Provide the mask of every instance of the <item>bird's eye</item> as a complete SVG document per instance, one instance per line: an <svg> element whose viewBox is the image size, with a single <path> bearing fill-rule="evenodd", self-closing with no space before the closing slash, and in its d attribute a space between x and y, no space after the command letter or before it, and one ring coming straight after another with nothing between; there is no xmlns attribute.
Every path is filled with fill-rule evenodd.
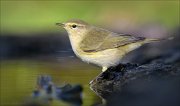
<svg viewBox="0 0 180 106"><path fill-rule="evenodd" d="M73 26L72 24L72 28L76 28L78 26L74 24Z"/></svg>

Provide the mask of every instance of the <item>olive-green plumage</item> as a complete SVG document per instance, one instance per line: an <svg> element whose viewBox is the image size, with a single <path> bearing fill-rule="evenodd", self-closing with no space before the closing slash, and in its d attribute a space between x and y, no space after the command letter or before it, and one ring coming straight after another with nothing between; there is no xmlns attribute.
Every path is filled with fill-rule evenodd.
<svg viewBox="0 0 180 106"><path fill-rule="evenodd" d="M80 46L81 49L86 52L95 52L102 51L107 49L111 49L118 48L125 45L139 41L141 41L145 39L146 38L138 37L134 37L130 35L120 34L113 33L109 31L95 27L95 28L92 29L88 32L87 33L84 39L81 41Z"/></svg>
<svg viewBox="0 0 180 106"><path fill-rule="evenodd" d="M109 67L117 65L120 63L122 58L129 52L137 48L146 43L149 43L155 41L159 41L159 39L149 39L141 37L137 37L129 35L123 34L119 34L109 31L105 29L99 28L89 24L81 20L71 20L64 23L57 23L57 25L59 25L63 27L67 30L70 40L74 53L85 62L92 63L97 65L103 67L103 70L101 71L104 71Z"/></svg>

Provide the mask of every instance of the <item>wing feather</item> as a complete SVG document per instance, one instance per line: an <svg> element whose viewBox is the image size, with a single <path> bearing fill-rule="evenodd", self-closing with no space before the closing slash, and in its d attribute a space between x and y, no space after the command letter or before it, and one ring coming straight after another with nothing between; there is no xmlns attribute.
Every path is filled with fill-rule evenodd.
<svg viewBox="0 0 180 106"><path fill-rule="evenodd" d="M130 35L122 34L113 33L109 31L105 30L96 30L94 33L94 31L87 34L89 35L83 40L82 41L80 47L84 52L96 52L105 50L110 49L118 48L125 45L139 41L146 39L142 37L135 37Z"/></svg>

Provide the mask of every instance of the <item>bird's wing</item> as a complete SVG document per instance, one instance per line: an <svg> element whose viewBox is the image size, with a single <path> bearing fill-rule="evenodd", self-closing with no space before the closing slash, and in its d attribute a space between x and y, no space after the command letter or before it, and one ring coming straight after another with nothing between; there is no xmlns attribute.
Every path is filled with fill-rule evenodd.
<svg viewBox="0 0 180 106"><path fill-rule="evenodd" d="M89 45L85 45L85 46L81 48L84 52L96 52L105 50L110 49L118 48L118 47L126 45L132 43L146 39L142 37L135 37L130 35L122 34L110 33L109 35L104 38L100 39L102 38L97 38L99 42L96 42L96 40L92 40L91 44L89 41ZM97 39L95 38L94 38L92 39Z"/></svg>
<svg viewBox="0 0 180 106"><path fill-rule="evenodd" d="M81 50L85 52L88 51L94 50L101 46L105 39L106 39L110 32L106 30L94 27L86 34L86 35L80 43L79 47L80 47Z"/></svg>

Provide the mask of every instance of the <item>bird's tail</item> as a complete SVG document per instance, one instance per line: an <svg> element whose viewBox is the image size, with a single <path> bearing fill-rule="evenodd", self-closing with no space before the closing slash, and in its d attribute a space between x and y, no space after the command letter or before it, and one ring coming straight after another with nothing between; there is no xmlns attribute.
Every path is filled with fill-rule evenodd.
<svg viewBox="0 0 180 106"><path fill-rule="evenodd" d="M171 37L167 38L163 38L157 39L159 38L156 39L154 39L152 38L153 39L149 38L145 39L145 43L157 42L167 40L173 40L174 38L175 37Z"/></svg>

